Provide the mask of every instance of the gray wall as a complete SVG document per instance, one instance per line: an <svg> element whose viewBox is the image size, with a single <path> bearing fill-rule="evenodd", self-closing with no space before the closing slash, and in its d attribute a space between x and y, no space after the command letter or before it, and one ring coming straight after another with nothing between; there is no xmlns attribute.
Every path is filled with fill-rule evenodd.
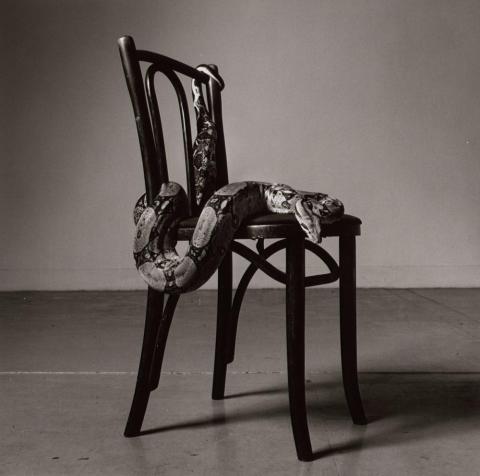
<svg viewBox="0 0 480 476"><path fill-rule="evenodd" d="M224 112L231 181L250 179L284 182L305 189L325 191L342 198L348 212L364 218L363 236L358 241L358 284L365 286L480 286L480 54L480 2L441 0L224 1L128 1L3 0L1 4L1 93L0 289L123 289L144 287L133 267L131 255L132 228L131 209L143 186L136 133L115 42L123 34L132 34L140 48L157 50L188 63L217 62L225 79ZM174 178L183 182L181 149L170 143L179 135L175 128L168 132ZM256 286L273 286L271 279L258 276ZM308 269L318 271L321 267L312 260ZM335 242L325 246L335 254ZM174 105L165 97L167 111Z"/></svg>

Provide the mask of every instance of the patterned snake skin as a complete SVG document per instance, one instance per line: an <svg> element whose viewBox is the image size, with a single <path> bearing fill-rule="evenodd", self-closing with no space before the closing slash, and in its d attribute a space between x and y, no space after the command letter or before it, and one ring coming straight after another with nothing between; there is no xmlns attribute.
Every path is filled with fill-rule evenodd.
<svg viewBox="0 0 480 476"><path fill-rule="evenodd" d="M293 190L289 185L249 181L229 184L215 192L216 170L215 158L216 128L205 105L200 85L193 79L192 87L198 134L195 140L193 159L195 183L195 196L197 204L204 204L187 252L184 257L180 257L175 250L176 240L176 227L179 221L187 216L188 202L186 193L179 184L172 182L162 184L160 191L151 205L147 205L145 194L137 201L134 211L136 230L134 245L134 257L138 271L150 287L172 294L178 294L196 290L210 278L219 266L238 228L246 218L263 213L293 213L308 239L316 243L321 242L321 225L334 222L343 216L344 207L340 201L325 194ZM206 66L200 66L199 69L223 85L222 79Z"/></svg>

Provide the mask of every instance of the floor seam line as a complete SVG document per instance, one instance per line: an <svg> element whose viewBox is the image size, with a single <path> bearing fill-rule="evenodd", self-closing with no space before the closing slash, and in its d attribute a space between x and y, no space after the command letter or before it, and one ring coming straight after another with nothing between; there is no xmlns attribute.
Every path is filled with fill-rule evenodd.
<svg viewBox="0 0 480 476"><path fill-rule="evenodd" d="M91 375L119 376L130 375L137 375L137 371L120 371L116 372L104 371L0 371L0 376L19 375L82 375L86 376ZM360 371L358 375L452 375L480 375L480 371ZM160 374L166 376L199 376L201 375L210 376L214 375L212 371L167 371ZM228 372L227 370L227 375L287 375L287 371L274 371L270 372L264 371L236 371ZM341 375L336 373L321 371L307 371L305 375Z"/></svg>
<svg viewBox="0 0 480 476"><path fill-rule="evenodd" d="M463 317L469 319L473 319L468 315L446 304L440 302L431 297L425 296L419 293L413 289L411 288L407 288L407 291L423 299L438 305Z"/></svg>

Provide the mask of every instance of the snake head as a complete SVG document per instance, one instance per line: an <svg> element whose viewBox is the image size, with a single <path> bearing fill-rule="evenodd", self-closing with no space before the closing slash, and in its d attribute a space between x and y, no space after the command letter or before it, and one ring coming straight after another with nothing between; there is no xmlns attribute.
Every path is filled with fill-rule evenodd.
<svg viewBox="0 0 480 476"><path fill-rule="evenodd" d="M297 220L309 240L315 243L320 243L322 239L321 234L321 224L315 213L314 206L311 200L304 198L302 198L296 201L294 213Z"/></svg>

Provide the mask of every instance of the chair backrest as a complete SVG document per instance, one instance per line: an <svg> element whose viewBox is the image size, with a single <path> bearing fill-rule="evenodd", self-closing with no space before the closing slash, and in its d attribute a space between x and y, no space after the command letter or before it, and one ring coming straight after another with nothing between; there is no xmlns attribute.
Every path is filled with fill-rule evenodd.
<svg viewBox="0 0 480 476"><path fill-rule="evenodd" d="M207 106L217 129L216 160L217 168L217 178L216 189L228 183L228 177L222 115L221 86L208 75L192 67L168 57L149 51L137 50L133 38L125 36L118 40L122 63L133 107L140 145L146 189L147 202L151 203L158 192L162 183L169 181L164 139L159 109L155 89L154 79L157 72L163 73L169 80L177 95L182 125L187 183L187 191L191 216L197 216L201 211L197 205L195 199L193 161L193 146L188 102L182 83L177 73L199 81L205 86ZM140 66L141 62L149 63L144 75ZM215 65L209 65L215 72L219 72Z"/></svg>

